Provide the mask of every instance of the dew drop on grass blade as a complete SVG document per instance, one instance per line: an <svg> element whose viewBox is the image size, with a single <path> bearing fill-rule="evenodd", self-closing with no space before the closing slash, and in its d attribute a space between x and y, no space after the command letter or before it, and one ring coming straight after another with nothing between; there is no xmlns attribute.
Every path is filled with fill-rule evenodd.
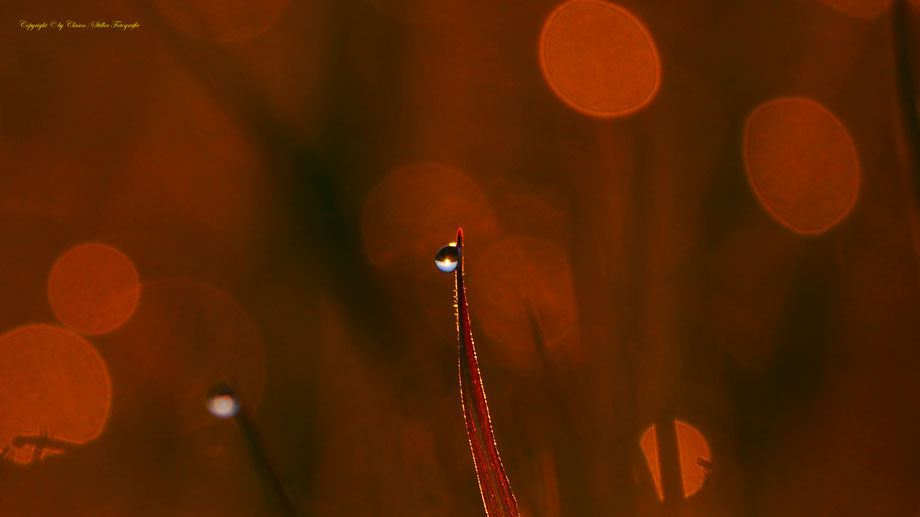
<svg viewBox="0 0 920 517"><path fill-rule="evenodd" d="M458 360L461 400L476 473L485 510L488 517L520 517L518 505L503 467L493 432L487 401L482 381L470 324L469 312L463 274L463 234L460 228L455 245L458 253L458 266L453 270L455 274L455 301L458 335Z"/></svg>

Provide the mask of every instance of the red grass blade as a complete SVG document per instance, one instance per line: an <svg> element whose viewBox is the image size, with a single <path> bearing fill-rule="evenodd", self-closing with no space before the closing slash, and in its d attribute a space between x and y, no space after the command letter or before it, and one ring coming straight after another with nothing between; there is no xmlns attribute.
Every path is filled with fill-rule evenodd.
<svg viewBox="0 0 920 517"><path fill-rule="evenodd" d="M456 244L460 252L460 259L455 275L455 296L458 334L459 370L460 391L463 410L476 473L485 510L488 517L519 517L520 513L517 502L503 468L494 435L470 326L469 313L463 275L464 262L463 255L462 229L459 229Z"/></svg>

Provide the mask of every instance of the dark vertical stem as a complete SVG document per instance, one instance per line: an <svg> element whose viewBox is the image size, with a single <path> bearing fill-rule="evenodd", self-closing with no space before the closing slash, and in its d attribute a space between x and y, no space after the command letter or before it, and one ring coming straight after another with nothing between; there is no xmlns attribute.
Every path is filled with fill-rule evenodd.
<svg viewBox="0 0 920 517"><path fill-rule="evenodd" d="M662 492L664 499L662 515L668 517L677 515L682 504L684 491L680 463L681 461L675 422L670 412L664 412L662 416L656 420L655 429L658 447L659 472Z"/></svg>
<svg viewBox="0 0 920 517"><path fill-rule="evenodd" d="M909 159L909 167L913 170L914 176L913 185L916 193L920 198L920 120L918 120L917 102L915 90L912 65L913 57L910 44L911 39L908 0L895 0L892 6L892 25L896 79L904 134L907 143Z"/></svg>
<svg viewBox="0 0 920 517"><path fill-rule="evenodd" d="M671 376L677 376L668 364L670 360L679 365L682 343L675 342L673 332L664 343L650 333L650 321L655 320L654 325L673 325L673 314L664 311L669 310L649 301L661 296L660 292L666 289L667 295L673 295L676 289L669 285L663 286L665 276L661 264L659 240L673 238L655 222L657 211L667 210L667 200L662 200L659 192L663 184L655 174L647 174L656 170L654 138L646 126L640 126L636 142L636 165L634 169L636 231L633 235L636 243L631 265L638 274L633 284L634 316L631 323L636 349L631 352L634 367L638 358L664 354L672 357L654 357L659 371L663 368ZM652 409L655 419L654 423L657 445L659 478L663 503L658 514L664 517L676 517L680 514L684 501L681 461L674 416L678 395L675 391L679 379L672 378L665 381L666 385L654 387L647 386L643 389L666 389L660 406ZM637 386L637 380L631 379Z"/></svg>
<svg viewBox="0 0 920 517"><path fill-rule="evenodd" d="M914 256L918 269L920 269L920 214L918 214L918 202L920 202L920 124L916 94L914 86L913 57L911 46L911 24L908 0L895 0L892 6L892 28L896 86L898 91L899 104L902 121L902 129L905 142L904 149L907 165L902 173L902 182L911 184L904 187L913 192L912 203L909 197L907 210Z"/></svg>
<svg viewBox="0 0 920 517"><path fill-rule="evenodd" d="M277 504L279 508L277 513L286 517L297 517L301 516L285 491L281 482L267 457L256 429L247 415L244 408L237 414L235 418L244 436L245 441L249 448L256 469L263 484L269 504L273 507Z"/></svg>

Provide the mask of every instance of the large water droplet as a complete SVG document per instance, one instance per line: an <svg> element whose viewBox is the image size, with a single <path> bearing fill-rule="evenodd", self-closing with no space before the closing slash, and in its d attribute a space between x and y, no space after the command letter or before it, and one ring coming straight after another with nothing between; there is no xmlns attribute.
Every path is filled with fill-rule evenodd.
<svg viewBox="0 0 920 517"><path fill-rule="evenodd" d="M207 403L208 410L215 416L219 418L230 418L236 415L240 409L240 405L238 400L230 388L225 385L220 385L211 390L208 396Z"/></svg>
<svg viewBox="0 0 920 517"><path fill-rule="evenodd" d="M435 259L436 265L440 271L447 273L453 272L456 269L460 259L460 251L455 243L451 243L443 247L437 252Z"/></svg>

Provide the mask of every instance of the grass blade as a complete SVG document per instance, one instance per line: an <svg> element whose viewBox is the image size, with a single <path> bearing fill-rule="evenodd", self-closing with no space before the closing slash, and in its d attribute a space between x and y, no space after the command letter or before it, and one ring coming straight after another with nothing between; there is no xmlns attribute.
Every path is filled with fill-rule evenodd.
<svg viewBox="0 0 920 517"><path fill-rule="evenodd" d="M474 343L470 326L469 312L463 274L464 265L463 254L463 234L460 228L457 236L456 245L460 252L460 260L455 272L455 301L458 335L458 360L461 400L476 473L485 510L488 517L520 517L519 508L502 464L493 431L488 406L480 372Z"/></svg>

